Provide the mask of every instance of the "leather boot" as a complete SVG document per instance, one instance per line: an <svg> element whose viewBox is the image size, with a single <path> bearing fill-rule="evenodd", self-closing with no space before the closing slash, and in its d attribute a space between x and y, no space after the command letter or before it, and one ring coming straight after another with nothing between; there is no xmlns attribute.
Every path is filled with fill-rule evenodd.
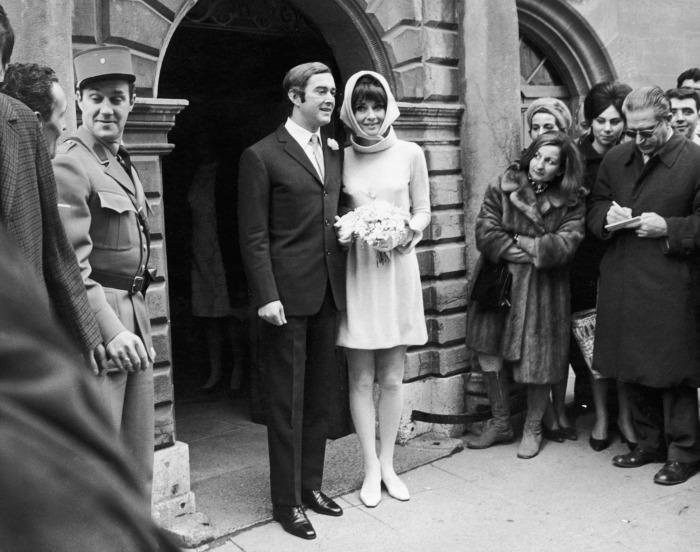
<svg viewBox="0 0 700 552"><path fill-rule="evenodd" d="M506 371L483 373L485 386L491 407L493 417L485 422L481 435L471 437L466 441L466 446L471 449L484 449L498 443L506 443L512 441L514 436L510 420L509 382Z"/></svg>
<svg viewBox="0 0 700 552"><path fill-rule="evenodd" d="M517 452L518 458L528 459L536 456L539 452L542 436L542 420L549 394L550 386L544 385L528 385L527 392L527 412L523 430L523 436Z"/></svg>

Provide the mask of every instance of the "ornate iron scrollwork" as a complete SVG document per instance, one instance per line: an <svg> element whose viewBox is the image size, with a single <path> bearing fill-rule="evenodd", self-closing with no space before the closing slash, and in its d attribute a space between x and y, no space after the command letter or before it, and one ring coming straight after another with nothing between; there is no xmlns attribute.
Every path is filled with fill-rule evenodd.
<svg viewBox="0 0 700 552"><path fill-rule="evenodd" d="M318 34L294 8L282 0L199 0L182 21L182 26L213 28L232 31L260 34L279 35Z"/></svg>

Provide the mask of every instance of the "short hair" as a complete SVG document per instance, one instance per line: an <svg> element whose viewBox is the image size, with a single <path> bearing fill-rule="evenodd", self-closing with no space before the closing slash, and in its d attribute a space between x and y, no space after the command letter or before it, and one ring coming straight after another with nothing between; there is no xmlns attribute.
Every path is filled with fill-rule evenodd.
<svg viewBox="0 0 700 552"><path fill-rule="evenodd" d="M363 102L371 101L383 105L386 109L387 101L387 95L385 90L380 81L371 75L363 75L356 83L351 96L351 105L353 112L359 104Z"/></svg>
<svg viewBox="0 0 700 552"><path fill-rule="evenodd" d="M294 91L300 98L303 103L305 100L305 89L311 77L317 74L331 73L330 68L324 64L319 62L311 62L295 66L286 73L283 82L283 86L288 112L292 113L294 106L293 102L289 98L289 92Z"/></svg>
<svg viewBox="0 0 700 552"><path fill-rule="evenodd" d="M669 100L674 99L683 100L690 99L694 100L696 107L696 111L700 111L700 94L697 89L689 88L675 88L667 91L666 94Z"/></svg>
<svg viewBox="0 0 700 552"><path fill-rule="evenodd" d="M656 121L670 120L671 115L670 102L662 89L657 86L646 86L632 90L625 99L622 107L626 114L651 108L654 112L654 117Z"/></svg>
<svg viewBox="0 0 700 552"><path fill-rule="evenodd" d="M559 186L566 196L568 205L574 205L588 193L583 184L583 164L581 156L577 147L573 141L566 133L559 131L551 131L539 135L534 139L523 153L519 163L520 171L528 172L530 163L540 148L549 145L559 147L562 163L564 167L564 172L559 181Z"/></svg>
<svg viewBox="0 0 700 552"><path fill-rule="evenodd" d="M624 120L624 114L622 108L623 102L632 89L629 85L616 82L606 82L596 83L589 91L584 100L583 107L585 120L590 123L602 113L611 106L615 108Z"/></svg>
<svg viewBox="0 0 700 552"><path fill-rule="evenodd" d="M22 102L32 110L39 113L43 121L47 121L51 118L55 103L52 88L54 82L59 82L54 70L49 67L31 63L13 63L8 66L5 75L4 81L0 87L0 91Z"/></svg>
<svg viewBox="0 0 700 552"><path fill-rule="evenodd" d="M14 31L13 30L8 17L3 7L0 4L0 60L3 68L9 64L13 51L15 39Z"/></svg>
<svg viewBox="0 0 700 552"><path fill-rule="evenodd" d="M685 71L680 74L677 80L677 88L682 88L683 82L687 80L700 81L700 68L694 67L696 68L691 68Z"/></svg>

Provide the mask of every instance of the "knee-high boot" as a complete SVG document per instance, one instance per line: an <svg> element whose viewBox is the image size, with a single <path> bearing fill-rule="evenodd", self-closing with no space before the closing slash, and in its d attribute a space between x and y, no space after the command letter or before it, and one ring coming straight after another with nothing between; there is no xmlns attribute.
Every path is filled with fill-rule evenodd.
<svg viewBox="0 0 700 552"><path fill-rule="evenodd" d="M517 455L519 458L528 459L538 455L542 437L541 433L542 429L542 419L548 399L550 385L528 385L527 390L527 411L522 440L518 448Z"/></svg>
<svg viewBox="0 0 700 552"><path fill-rule="evenodd" d="M481 435L469 438L466 444L468 448L475 449L487 448L498 443L511 442L514 436L510 420L510 408L508 375L504 370L497 372L484 372L483 374L486 391L490 402L493 417L485 423Z"/></svg>

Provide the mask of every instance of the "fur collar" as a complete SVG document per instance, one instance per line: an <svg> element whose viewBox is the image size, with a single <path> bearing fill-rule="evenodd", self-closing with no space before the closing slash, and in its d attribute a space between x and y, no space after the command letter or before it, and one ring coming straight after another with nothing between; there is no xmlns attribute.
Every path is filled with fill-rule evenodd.
<svg viewBox="0 0 700 552"><path fill-rule="evenodd" d="M566 204L566 200L559 186L550 187L538 197L529 181L526 173L518 169L517 164L511 164L504 174L501 179L501 190L508 195L512 205L533 221L538 228L544 231L544 225L542 216L547 214L552 208L559 208Z"/></svg>

